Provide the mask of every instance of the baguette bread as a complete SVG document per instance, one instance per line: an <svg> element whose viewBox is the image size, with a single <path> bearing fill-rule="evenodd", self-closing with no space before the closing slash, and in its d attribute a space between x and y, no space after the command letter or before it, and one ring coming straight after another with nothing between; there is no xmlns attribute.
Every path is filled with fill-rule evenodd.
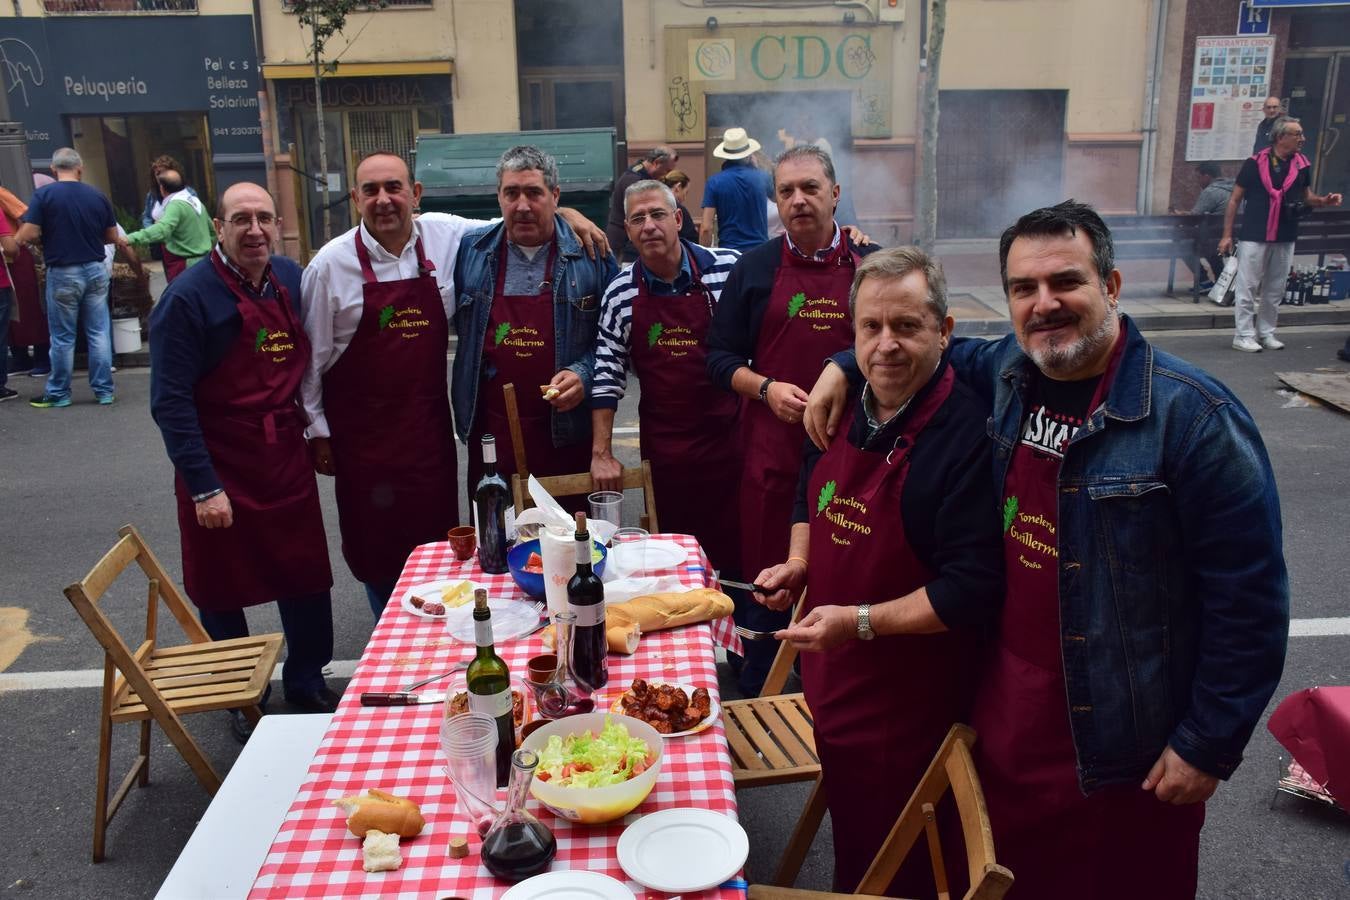
<svg viewBox="0 0 1350 900"><path fill-rule="evenodd" d="M733 614L734 604L730 597L715 590L705 588L680 593L660 593L640 596L626 602L610 605L606 611L607 627L637 624L643 634L721 618Z"/></svg>
<svg viewBox="0 0 1350 900"><path fill-rule="evenodd" d="M409 838L418 835L426 824L417 803L371 788L365 795L355 795L334 800L333 804L346 810L348 817L348 828L353 835L364 838L372 830Z"/></svg>
<svg viewBox="0 0 1350 900"><path fill-rule="evenodd" d="M630 655L635 652L641 637L641 629L636 623L628 624L612 624L607 621L606 630L607 647L609 652L624 655ZM549 625L543 631L541 636L544 647L551 650L555 648L555 629L553 625Z"/></svg>

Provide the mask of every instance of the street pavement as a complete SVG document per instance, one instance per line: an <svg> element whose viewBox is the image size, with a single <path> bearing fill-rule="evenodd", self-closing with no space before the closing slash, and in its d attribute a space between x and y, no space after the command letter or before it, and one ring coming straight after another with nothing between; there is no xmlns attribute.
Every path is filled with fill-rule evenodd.
<svg viewBox="0 0 1350 900"><path fill-rule="evenodd" d="M107 862L89 863L101 653L60 591L97 561L125 522L135 523L172 573L181 571L170 467L148 411L148 369L124 368L117 373L117 405L97 407L78 372L72 408L36 411L20 400L0 405L0 503L6 527L0 543L0 714L4 736L0 761L0 820L8 824L0 849L0 896L80 898L153 896L209 801L160 731L154 732L150 789L133 791L110 829ZM1230 350L1231 329L1152 331L1156 344L1195 362L1226 382L1252 411L1266 440L1280 486L1294 618L1345 616L1350 557L1345 551L1345 498L1350 495L1350 416L1283 391L1276 371L1347 371L1334 355L1350 328L1347 324L1281 328L1287 350L1247 355ZM1264 719L1248 749L1247 760L1210 804L1202 841L1201 898L1326 898L1350 896L1350 818L1286 796L1270 806L1282 750L1264 729ZM800 785L742 792L741 816L751 837L750 880L768 879L806 793ZM363 593L342 564L331 481L320 479L335 576L336 660L357 660L373 624ZM1349 683L1350 636L1292 637L1285 676L1274 701L1305 686ZM223 774L238 753L221 713L189 717L188 727ZM143 626L143 587L120 581L107 604L132 641ZM802 887L829 888L830 854L828 822L798 883ZM114 784L130 761L134 730L123 726L116 740ZM274 608L262 607L249 613L255 631L280 630ZM1127 291L1127 311L1175 303L1142 290L1135 300ZM620 433L618 450L627 463L637 460L636 433ZM636 426L636 391L621 405L617 426ZM25 394L42 392L37 380L18 377L13 384ZM1350 321L1350 303L1315 310ZM997 302L990 302L984 327L995 330ZM289 713L276 690L268 713ZM161 623L165 638L179 640L175 627ZM1204 312L1230 316L1211 305ZM885 771L859 775L885 779Z"/></svg>

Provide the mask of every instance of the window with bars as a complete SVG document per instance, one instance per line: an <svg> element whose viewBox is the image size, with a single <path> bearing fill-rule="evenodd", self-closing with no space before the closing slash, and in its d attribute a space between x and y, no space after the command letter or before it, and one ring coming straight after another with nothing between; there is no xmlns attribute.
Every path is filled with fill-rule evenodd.
<svg viewBox="0 0 1350 900"><path fill-rule="evenodd" d="M405 160L411 160L414 147L415 132L414 113L411 109L391 110L355 110L346 112L348 136L348 148L353 162L358 161L368 154L377 150L391 151Z"/></svg>
<svg viewBox="0 0 1350 900"><path fill-rule="evenodd" d="M194 14L198 12L198 0L43 0L43 7L46 14L59 15L105 14L123 15L140 13L151 14Z"/></svg>

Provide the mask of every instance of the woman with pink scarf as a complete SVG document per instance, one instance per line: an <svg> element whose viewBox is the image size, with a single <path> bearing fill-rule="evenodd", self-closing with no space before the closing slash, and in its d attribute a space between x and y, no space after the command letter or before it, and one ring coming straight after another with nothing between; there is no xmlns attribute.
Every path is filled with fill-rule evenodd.
<svg viewBox="0 0 1350 900"><path fill-rule="evenodd" d="M1234 349L1246 352L1283 349L1284 344L1275 337L1279 304L1292 263L1299 219L1309 207L1335 207L1343 202L1340 194L1315 195L1311 190L1311 163L1300 152L1306 138L1297 118L1281 117L1270 127L1271 144L1244 162L1225 213L1224 228L1218 249L1221 254L1233 251L1233 227L1241 202L1246 199L1236 245L1238 268L1235 289L1235 326Z"/></svg>

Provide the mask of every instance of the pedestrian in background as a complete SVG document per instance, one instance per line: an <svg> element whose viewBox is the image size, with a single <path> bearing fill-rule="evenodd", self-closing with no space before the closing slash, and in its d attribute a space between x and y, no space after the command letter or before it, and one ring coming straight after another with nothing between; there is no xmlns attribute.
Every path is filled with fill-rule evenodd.
<svg viewBox="0 0 1350 900"><path fill-rule="evenodd" d="M716 237L716 245L744 252L768 240L767 201L772 194L772 175L756 166L750 157L761 148L761 143L749 136L744 128L735 127L726 129L723 140L713 149L713 156L725 160L721 171L707 180L703 198L703 213L698 242L704 246L714 246L714 233Z"/></svg>
<svg viewBox="0 0 1350 900"><path fill-rule="evenodd" d="M83 165L80 155L71 148L59 148L52 156L52 170L57 180L36 190L16 238L21 244L42 241L46 266L46 293L52 368L43 394L29 401L36 408L69 407L77 321L83 320L88 352L89 382L99 405L110 405L115 401L112 373L112 355L108 301L109 278L104 266L104 245L117 241L117 225L110 201L103 193L82 183Z"/></svg>
<svg viewBox="0 0 1350 900"><path fill-rule="evenodd" d="M647 152L640 161L624 171L616 180L612 194L607 224L605 228L607 238L619 263L632 262L638 258L638 251L628 239L625 226L624 197L628 187L640 180L660 180L672 170L679 160L679 153L671 147L659 145Z"/></svg>
<svg viewBox="0 0 1350 900"><path fill-rule="evenodd" d="M1198 269L1201 258L1208 263L1211 271L1207 280L1203 268L1194 273L1200 277L1199 291L1207 291L1223 269L1223 258L1213 251L1216 245L1215 232L1222 229L1222 215L1225 211L1235 185L1234 178L1222 177L1222 170L1217 162L1207 161L1198 165L1197 170L1202 190L1191 210L1191 215L1204 215L1208 217L1201 225L1195 244L1196 259L1186 259L1187 266Z"/></svg>
<svg viewBox="0 0 1350 900"><path fill-rule="evenodd" d="M211 223L211 217L198 197L184 186L181 173L172 169L162 171L156 178L164 194L162 213L156 222L150 226L126 235L126 252L131 256L136 255L132 247L163 243L163 259L166 281L170 283L185 272L187 268L206 258L215 243L216 235Z"/></svg>
<svg viewBox="0 0 1350 900"><path fill-rule="evenodd" d="M8 338L11 316L14 311L14 291L9 272L9 266L16 261L18 254L18 245L14 238L13 231L6 217L0 215L0 252L3 256L4 265L0 267L0 402L13 399L18 396L18 392L7 387L8 367Z"/></svg>
<svg viewBox="0 0 1350 900"><path fill-rule="evenodd" d="M671 190L676 200L677 208L682 213L682 219L679 227L678 236L680 240L696 243L698 238L698 229L686 204L687 193L690 180L689 176L679 169L673 169L661 179Z"/></svg>

